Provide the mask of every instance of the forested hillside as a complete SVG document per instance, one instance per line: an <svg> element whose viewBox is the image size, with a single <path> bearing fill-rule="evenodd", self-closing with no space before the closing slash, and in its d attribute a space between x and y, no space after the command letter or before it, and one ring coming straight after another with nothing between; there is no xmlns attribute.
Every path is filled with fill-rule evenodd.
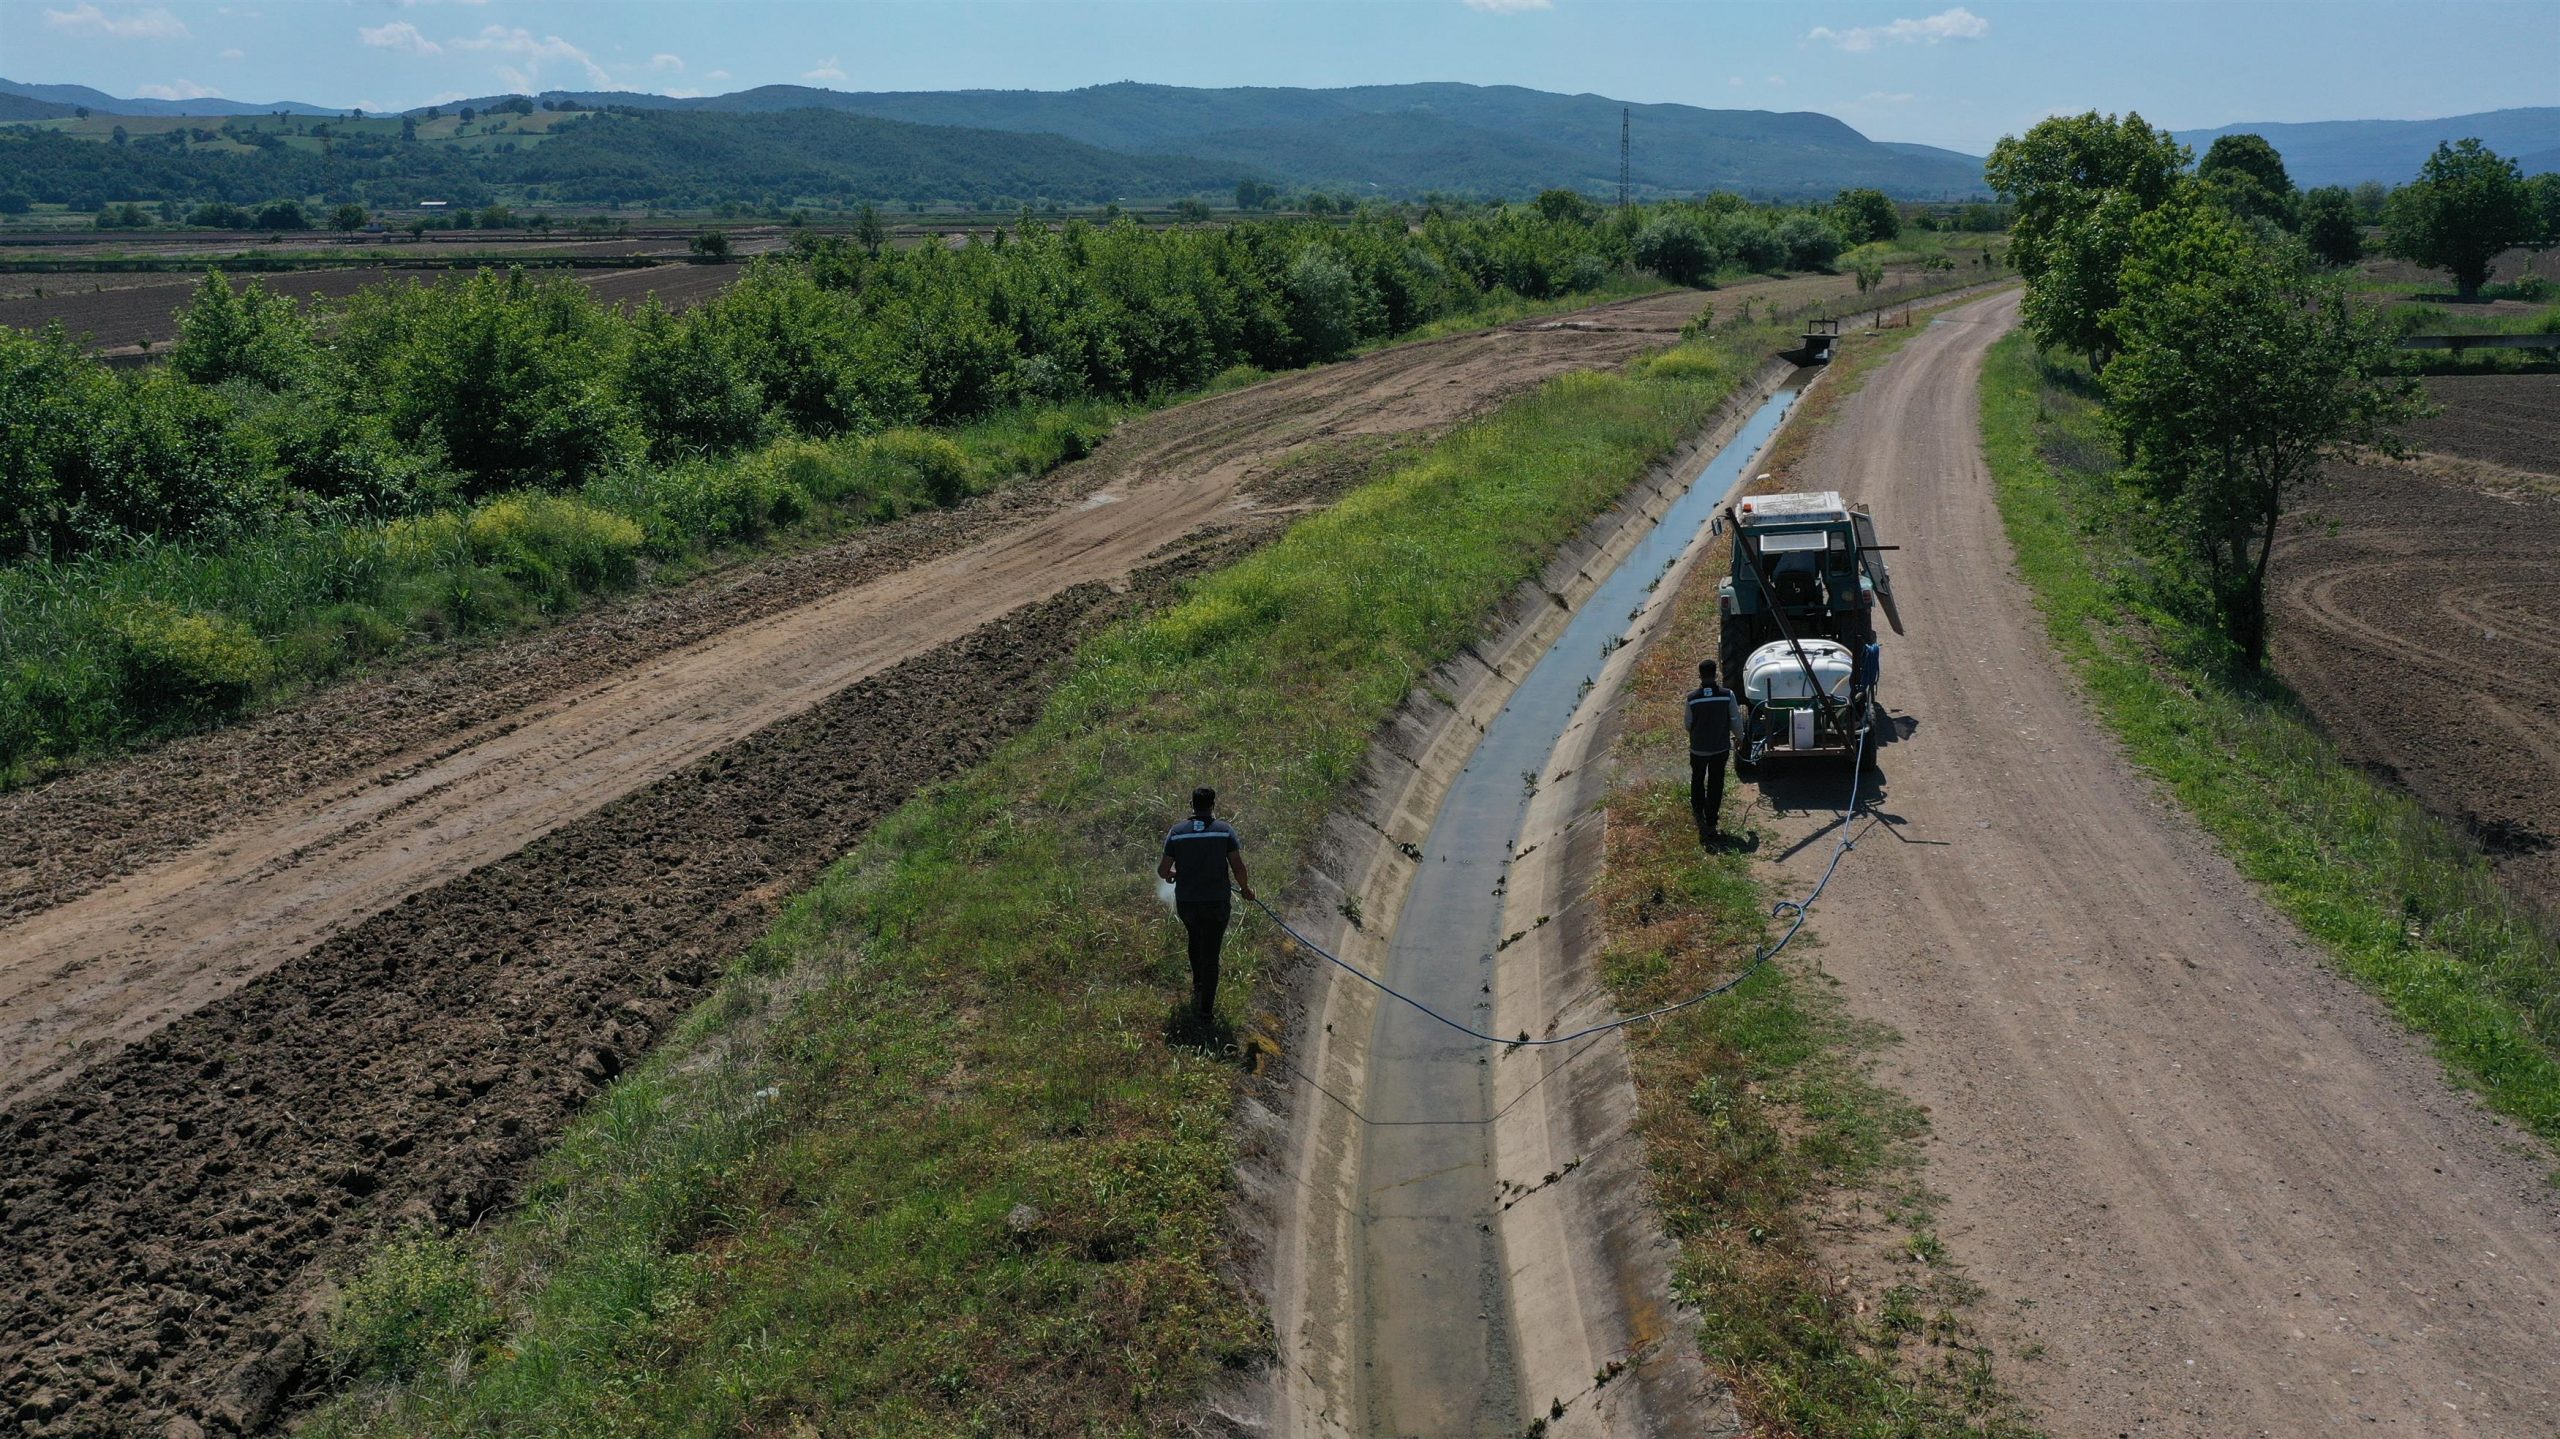
<svg viewBox="0 0 2560 1439"><path fill-rule="evenodd" d="M505 139L422 120L535 106L529 97L491 97L411 113L414 145L393 149L402 117L298 122L332 125L336 182L359 198L396 204L417 192L543 186L547 193L507 198L679 203L772 196L964 200L1042 196L1077 201L1229 191L1243 178L1283 189L1412 198L1428 192L1511 199L1558 187L1605 195L1617 186L1622 110L1631 118L1630 180L1640 198L1729 190L1769 198L1814 198L1861 186L1908 198L1950 198L1980 193L1979 161L1932 147L1877 143L1828 115L1642 105L1508 87L1432 84L1335 89L1200 89L1127 83L1069 91L966 91L852 94L788 85L687 100L635 93L546 92L531 119L548 122L555 107L604 113L628 127L605 131L584 119ZM12 167L64 190L67 170L86 170L86 186L116 200L161 198L191 175L197 154L129 176L118 159L31 151L7 156ZM326 186L278 189L308 172L280 170L268 185L210 165L200 190L173 198L236 198L236 192L320 194ZM93 144L107 139L112 107L145 105L102 96L75 136ZM478 152L458 167L431 158L439 147ZM67 88L0 85L46 102Z"/></svg>
<svg viewBox="0 0 2560 1439"><path fill-rule="evenodd" d="M373 206L407 206L429 196L474 205L495 198L580 204L633 203L684 207L747 199L794 203L1059 201L1078 204L1232 191L1241 173L1232 162L1123 155L1053 136L913 125L838 112L804 110L755 116L661 111L566 116L542 131L519 136L431 136L398 119L296 121L287 135L272 121L224 121L103 143L32 125L0 128L0 187L86 211L105 201L250 202L277 197L351 198Z"/></svg>

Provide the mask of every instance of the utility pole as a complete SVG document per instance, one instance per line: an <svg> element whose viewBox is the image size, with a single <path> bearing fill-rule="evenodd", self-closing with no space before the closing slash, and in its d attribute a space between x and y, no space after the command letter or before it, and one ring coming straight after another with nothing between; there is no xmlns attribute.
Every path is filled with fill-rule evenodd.
<svg viewBox="0 0 2560 1439"><path fill-rule="evenodd" d="M1630 144L1631 107L1622 107L1622 119L1617 204L1622 212L1630 205L1630 168L1629 164Z"/></svg>

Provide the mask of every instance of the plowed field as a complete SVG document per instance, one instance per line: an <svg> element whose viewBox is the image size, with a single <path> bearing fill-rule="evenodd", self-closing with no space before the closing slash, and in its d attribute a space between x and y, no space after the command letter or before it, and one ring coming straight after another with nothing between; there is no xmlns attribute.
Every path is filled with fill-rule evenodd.
<svg viewBox="0 0 2560 1439"><path fill-rule="evenodd" d="M2335 467L2307 496L2275 556L2278 668L2353 761L2393 780L2478 839L2514 890L2560 914L2560 628L2560 375L2435 378L2427 389L2442 413L2413 427L2411 458Z"/></svg>

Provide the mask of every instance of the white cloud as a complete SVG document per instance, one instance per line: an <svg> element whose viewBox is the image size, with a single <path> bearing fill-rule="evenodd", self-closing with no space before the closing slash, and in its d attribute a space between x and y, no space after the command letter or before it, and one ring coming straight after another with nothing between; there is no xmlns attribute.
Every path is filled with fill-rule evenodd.
<svg viewBox="0 0 2560 1439"><path fill-rule="evenodd" d="M1766 76L1766 83L1773 87L1783 87L1786 83L1785 78L1781 75L1773 73Z"/></svg>
<svg viewBox="0 0 2560 1439"><path fill-rule="evenodd" d="M830 56L817 67L803 73L803 80L841 82L848 80L847 74L839 68L838 57Z"/></svg>
<svg viewBox="0 0 2560 1439"><path fill-rule="evenodd" d="M458 91L446 91L438 93L431 97L429 103L438 106L470 98L468 92Z"/></svg>
<svg viewBox="0 0 2560 1439"><path fill-rule="evenodd" d="M1927 17L1897 19L1883 26L1860 26L1842 31L1820 26L1808 33L1807 40L1829 42L1843 51L1860 52L1873 50L1880 41L1908 44L1919 43L1936 44L1945 40L1980 39L1990 31L1988 21L1960 6Z"/></svg>
<svg viewBox="0 0 2560 1439"><path fill-rule="evenodd" d="M669 53L660 53L652 56L649 62L649 67L654 70L666 71L670 70L680 72L685 69L685 63L680 56Z"/></svg>
<svg viewBox="0 0 2560 1439"><path fill-rule="evenodd" d="M611 74L578 47L555 34L537 37L525 28L494 25L487 26L475 37L450 40L446 47L459 51L482 52L512 57L521 64L498 66L498 72L516 90L530 91L546 62L561 61L581 67L591 84L608 88L614 83Z"/></svg>
<svg viewBox="0 0 2560 1439"><path fill-rule="evenodd" d="M377 27L359 27L359 36L363 44L369 47L397 50L420 55L442 54L442 47L426 37L413 25L404 21L394 21Z"/></svg>
<svg viewBox="0 0 2560 1439"><path fill-rule="evenodd" d="M726 81L733 78L730 72L722 68L708 73L704 78L711 81Z"/></svg>
<svg viewBox="0 0 2560 1439"><path fill-rule="evenodd" d="M155 84L138 87L135 93L138 97L170 101L180 101L211 97L219 98L219 90L182 78L165 85Z"/></svg>
<svg viewBox="0 0 2560 1439"><path fill-rule="evenodd" d="M1872 91L1863 96L1860 103L1869 104L1904 104L1912 102L1916 97L1911 92L1894 92Z"/></svg>
<svg viewBox="0 0 2560 1439"><path fill-rule="evenodd" d="M70 10L47 9L45 13L48 25L76 34L104 36L119 39L187 39L191 33L182 21L165 9L154 9L110 15L94 3L83 3Z"/></svg>
<svg viewBox="0 0 2560 1439"><path fill-rule="evenodd" d="M245 51L236 47L232 47L219 52L218 58L228 61L237 61L245 58Z"/></svg>
<svg viewBox="0 0 2560 1439"><path fill-rule="evenodd" d="M1468 8L1484 13L1497 14L1511 14L1552 9L1552 0L1462 0Z"/></svg>
<svg viewBox="0 0 2560 1439"><path fill-rule="evenodd" d="M1747 83L1746 79L1738 74L1729 78L1728 83L1729 87L1738 88L1744 87Z"/></svg>

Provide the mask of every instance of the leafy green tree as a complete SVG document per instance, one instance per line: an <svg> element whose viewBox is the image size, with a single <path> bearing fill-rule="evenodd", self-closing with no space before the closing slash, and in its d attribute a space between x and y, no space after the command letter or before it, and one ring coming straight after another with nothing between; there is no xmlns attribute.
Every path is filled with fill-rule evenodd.
<svg viewBox="0 0 2560 1439"><path fill-rule="evenodd" d="M2379 181L2367 180L2354 185L2352 193L2358 216L2365 224L2379 224L2385 217L2390 190Z"/></svg>
<svg viewBox="0 0 2560 1439"><path fill-rule="evenodd" d="M28 213L32 207L32 201L26 194L16 191L0 192L0 215L22 215Z"/></svg>
<svg viewBox="0 0 2560 1439"><path fill-rule="evenodd" d="M888 238L888 228L876 206L866 202L857 211L854 234L857 240L871 257L877 258Z"/></svg>
<svg viewBox="0 0 2560 1439"><path fill-rule="evenodd" d="M1533 202L1542 217L1551 223L1589 225L1599 218L1599 207L1586 197L1573 190L1551 188L1540 193Z"/></svg>
<svg viewBox="0 0 2560 1439"><path fill-rule="evenodd" d="M703 230L692 239L689 246L692 253L701 258L715 262L725 262L731 254L731 242L725 231L714 228Z"/></svg>
<svg viewBox="0 0 2560 1439"><path fill-rule="evenodd" d="M631 456L639 440L626 405L608 382L618 362L619 324L586 287L565 276L536 282L521 271L483 271L434 286L377 287L353 297L339 331L336 348L354 365L353 386L370 397L397 438L439 444L473 496L515 486L572 488Z"/></svg>
<svg viewBox="0 0 2560 1439"><path fill-rule="evenodd" d="M300 231L311 229L309 216L302 205L295 200L285 199L271 202L257 212L254 221L255 228L270 231Z"/></svg>
<svg viewBox="0 0 2560 1439"><path fill-rule="evenodd" d="M636 415L654 463L665 464L688 456L721 455L752 445L765 437L768 426L762 395L745 367L721 343L712 326L698 317L677 317L652 300L633 320L629 343L623 355L618 387Z"/></svg>
<svg viewBox="0 0 2560 1439"><path fill-rule="evenodd" d="M1248 178L1238 181L1235 194L1237 210L1249 213L1266 209L1280 197L1276 187L1262 181Z"/></svg>
<svg viewBox="0 0 2560 1439"><path fill-rule="evenodd" d="M1375 322L1370 317L1378 302L1347 265L1325 247L1311 246L1301 251L1289 267L1285 283L1289 322L1310 361L1328 360L1347 352Z"/></svg>
<svg viewBox="0 0 2560 1439"><path fill-rule="evenodd" d="M1650 222L1635 236L1631 254L1635 264L1675 284L1700 285L1710 280L1725 258L1697 222L1681 214L1667 214Z"/></svg>
<svg viewBox="0 0 2560 1439"><path fill-rule="evenodd" d="M1824 269L1845 249L1846 245L1840 233L1815 215L1799 213L1787 217L1778 226L1779 237L1786 250L1788 267L1796 269Z"/></svg>
<svg viewBox="0 0 2560 1439"><path fill-rule="evenodd" d="M1210 217L1210 208L1206 202L1195 196L1186 196L1178 201L1175 207L1175 213L1183 223L1199 223L1207 221Z"/></svg>
<svg viewBox="0 0 2560 1439"><path fill-rule="evenodd" d="M270 293L254 278L237 293L219 270L209 271L179 319L179 337L167 361L175 372L201 386L244 380L268 390L286 390L308 376L319 359L310 326L290 298Z"/></svg>
<svg viewBox="0 0 2560 1439"><path fill-rule="evenodd" d="M2396 256L2451 273L2463 299L2476 299L2496 255L2529 239L2536 230L2529 195L2516 162L2491 152L2475 138L2439 145L2414 181L2393 193L2386 216L2386 249Z"/></svg>
<svg viewBox="0 0 2560 1439"><path fill-rule="evenodd" d="M2363 254L2362 226L2351 193L2343 187L2332 187L2314 189L2303 194L2301 206L2301 236L2309 252L2322 264L2335 267L2354 264Z"/></svg>
<svg viewBox="0 0 2560 1439"><path fill-rule="evenodd" d="M1850 246L1896 239L1901 232L1901 217L1895 204L1879 190L1867 187L1840 190L1831 208L1832 217Z"/></svg>
<svg viewBox="0 0 2560 1439"><path fill-rule="evenodd" d="M2028 326L2042 342L2085 352L2102 369L2117 345L2105 317L2120 303L2118 275L2130 251L2133 221L2168 201L2184 179L2187 149L2131 112L2119 119L2091 113L2043 120L2022 136L2004 137L1993 149L1985 173L1994 190L2015 206L2009 261L2030 283L2022 308Z"/></svg>
<svg viewBox="0 0 2560 1439"><path fill-rule="evenodd" d="M2560 173L2544 172L2526 180L2529 204L2533 217L2531 244L2539 248L2560 247ZM0 212L5 212L6 197L0 197Z"/></svg>
<svg viewBox="0 0 2560 1439"><path fill-rule="evenodd" d="M2227 635L2243 668L2262 669L2267 648L2266 576L2272 548L2290 494L2352 445L2394 445L2394 427L2420 411L2416 382L2396 373L2389 334L2377 314L2352 302L2340 278L2314 275L2290 248L2268 244L2217 205L2179 202L2136 218L2120 303L2107 319L2123 348L2105 374L2109 416L2130 458L2129 480L2146 502L2150 519Z"/></svg>
<svg viewBox="0 0 2560 1439"><path fill-rule="evenodd" d="M371 215L363 205L351 202L338 205L332 212L330 222L331 228L342 233L351 233L361 229L371 220Z"/></svg>
<svg viewBox="0 0 2560 1439"><path fill-rule="evenodd" d="M2296 189L2277 150L2261 136L2249 132L2218 137L2197 164L2195 177L2207 186L2216 199L2237 215L2290 230L2296 223Z"/></svg>

